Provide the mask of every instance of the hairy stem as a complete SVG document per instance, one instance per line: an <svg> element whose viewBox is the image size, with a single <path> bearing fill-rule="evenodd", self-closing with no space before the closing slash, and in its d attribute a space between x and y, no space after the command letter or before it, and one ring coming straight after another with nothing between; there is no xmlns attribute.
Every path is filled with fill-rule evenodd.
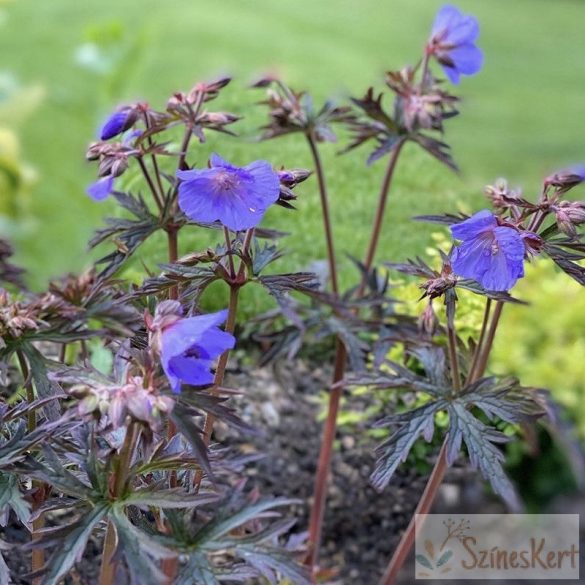
<svg viewBox="0 0 585 585"><path fill-rule="evenodd" d="M347 350L338 337L336 344L336 352L333 379L329 397L328 410L322 438L315 482L313 501L309 523L309 551L305 563L314 571L319 559L320 546L327 495L327 486L331 465L340 401L343 389L339 383L344 378L347 355ZM397 161L403 145L401 140L392 152L380 191L378 204L370 239L364 262L365 272L357 292L358 298L363 296L366 288L367 274L370 270L375 256L383 223L386 204ZM315 160L319 176L324 178L321 166ZM317 152L314 143L311 150ZM330 216L324 212L324 220ZM326 194L321 199L326 199Z"/></svg>
<svg viewBox="0 0 585 585"><path fill-rule="evenodd" d="M447 450L445 440L415 513L396 550L379 585L394 585L399 572L405 561L412 547L415 537L415 520L416 514L426 514L430 511L448 467L446 454ZM490 353L492 348L504 303L498 300L485 342L481 351L481 356L478 360L478 365L470 375L467 384L472 383L484 375ZM486 314L490 312L486 305ZM487 323L487 317L484 317L484 323Z"/></svg>
<svg viewBox="0 0 585 585"><path fill-rule="evenodd" d="M346 347L338 336L336 343L336 350L333 381L333 385L330 391L327 415L323 430L314 487L313 502L309 523L309 549L305 564L313 569L318 563L327 495L327 490L337 424L337 419L343 388L336 384L343 379L347 355Z"/></svg>
<svg viewBox="0 0 585 585"><path fill-rule="evenodd" d="M119 454L116 466L114 482L111 493L114 500L124 493L128 477L128 471L133 453L139 434L139 428L137 424L133 422L127 427L125 439ZM115 585L114 581L116 569L116 564L113 559L116 546L116 531L111 521L109 521L103 546L102 558L101 562L99 580L99 585Z"/></svg>
<svg viewBox="0 0 585 585"><path fill-rule="evenodd" d="M167 235L169 263L173 263L176 262L178 257L178 235L179 227L169 226L166 231ZM176 427L173 421L169 419L168 422L167 436L168 440L172 439L176 434ZM170 288L169 294L170 298L174 300L178 299L178 285L175 285ZM176 481L176 472L171 472L171 487L175 487Z"/></svg>
<svg viewBox="0 0 585 585"><path fill-rule="evenodd" d="M167 235L168 253L169 263L175 263L178 258L178 236L179 228L175 226L169 226L166 230ZM171 287L169 294L171 299L177 300L178 296L178 287L179 286L175 285Z"/></svg>

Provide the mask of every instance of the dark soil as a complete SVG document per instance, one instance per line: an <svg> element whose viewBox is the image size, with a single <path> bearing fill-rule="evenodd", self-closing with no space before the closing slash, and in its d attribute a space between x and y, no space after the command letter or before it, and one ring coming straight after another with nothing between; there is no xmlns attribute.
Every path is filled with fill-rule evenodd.
<svg viewBox="0 0 585 585"><path fill-rule="evenodd" d="M216 428L216 438L247 454L264 454L263 458L247 468L249 483L264 494L297 498L303 502L292 511L298 517L297 530L301 533L307 525L322 426L316 419L323 406L317 395L329 386L330 373L326 368L308 366L306 362L298 361L291 365L282 364L276 369L232 369L225 386L242 390L242 395L234 398L243 419L265 432L258 436L239 436L220 423ZM389 486L381 494L372 489L368 481L374 465L373 450L376 442L367 435L364 428L353 427L340 429L333 462L321 555L321 568L331 569L335 585L376 585L412 514L425 485L426 478L405 466L398 471ZM487 495L475 473L456 468L450 472L435 507L436 512L482 513L503 511L501 504ZM65 581L65 585L95 585L98 571L99 542L92 542L76 572ZM30 579L25 577L29 564L27 556L20 552L4 553L14 575L14 585L30 585ZM21 527L10 525L4 530L0 530L0 537L9 542L24 542L29 536ZM585 512L583 501L576 500L570 504L562 501L559 508L564 512ZM413 559L402 571L400 585L414 583ZM513 581L506 581L504 585L513 585ZM437 581L441 585L449 581Z"/></svg>

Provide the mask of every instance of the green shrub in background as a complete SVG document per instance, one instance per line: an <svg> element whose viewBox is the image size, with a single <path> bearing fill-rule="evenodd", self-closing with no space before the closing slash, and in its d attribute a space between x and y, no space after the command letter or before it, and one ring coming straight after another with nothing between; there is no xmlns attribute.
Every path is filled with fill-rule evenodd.
<svg viewBox="0 0 585 585"><path fill-rule="evenodd" d="M530 311L523 305L506 304L488 370L492 373L513 375L522 379L525 384L539 386L548 389L575 426L580 439L585 441L585 296L580 286L574 280L569 280L549 262L542 262L537 257L526 266L526 277L519 281L513 292L514 296L531 304ZM463 338L480 328L483 314L484 302L480 297L466 291L461 291L458 309L463 327L459 329ZM401 309L410 314L420 314L424 305L416 302L422 293L413 282L396 281L395 296L403 302ZM432 238L446 253L449 249L450 243L444 232L432 234ZM436 306L438 312L443 308ZM430 257L434 253L429 249Z"/></svg>
<svg viewBox="0 0 585 585"><path fill-rule="evenodd" d="M36 174L32 167L25 163L22 156L20 142L17 132L19 126L37 107L43 98L44 92L40 86L22 87L14 76L6 72L0 72L0 232L5 236L12 237L24 235L31 226L32 221L28 209L30 202L31 189L36 181Z"/></svg>
<svg viewBox="0 0 585 585"><path fill-rule="evenodd" d="M554 399L561 407L560 416L564 417L571 436L552 436L543 428L536 437L538 453L529 442L513 442L513 452L509 453L509 471L518 483L529 510L539 510L561 493L571 493L576 487L576 464L566 444L572 437L585 442L585 296L577 283L566 279L552 264L535 260L527 266L526 275L514 289L514 295L532 305L529 310L525 305L506 305L490 365L490 372L516 375L528 385L533 384L549 389ZM366 388L354 388L352 399L343 401L339 426L348 430L379 418L380 412L398 411L412 407L413 402L422 403L428 398L407 392L373 391ZM461 325L459 330L463 339L480 329L484 309L483 298L461 289L458 310ZM394 297L399 300L398 311L419 316L425 306L419 301L422 292L415 283L407 279L395 279L393 273ZM408 462L421 473L429 472L428 455L440 445L421 443L409 455ZM435 245L448 252L450 241L445 232L431 234ZM367 435L380 441L388 430L368 428ZM440 263L434 246L427 251L427 256L434 260L431 265ZM502 431L514 434L519 430L508 424ZM392 350L389 357L397 362L403 357ZM435 309L442 319L444 308L437 303ZM446 420L436 420L438 426L446 425ZM325 405L325 393L321 402Z"/></svg>
<svg viewBox="0 0 585 585"><path fill-rule="evenodd" d="M531 311L519 306L507 306L494 348L491 370L497 373L506 372L519 376L526 384L539 384L550 390L555 400L564 407L567 415L574 423L581 440L585 440L585 296L580 286L572 280L568 280L549 263L536 260L527 269L526 278L519 282L514 294L532 304Z"/></svg>

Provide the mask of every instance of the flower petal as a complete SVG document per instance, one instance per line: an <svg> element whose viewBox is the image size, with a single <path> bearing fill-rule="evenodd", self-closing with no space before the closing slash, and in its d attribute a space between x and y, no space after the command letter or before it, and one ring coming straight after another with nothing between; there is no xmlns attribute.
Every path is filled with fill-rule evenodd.
<svg viewBox="0 0 585 585"><path fill-rule="evenodd" d="M211 166L213 168L217 167L221 167L231 169L238 168L233 165L224 159L216 153L212 153L209 160L210 160Z"/></svg>
<svg viewBox="0 0 585 585"><path fill-rule="evenodd" d="M497 220L491 211L486 209L476 213L469 218L459 223L455 224L450 227L451 232L454 238L465 241L466 240L475 238L481 233L493 229L497 226Z"/></svg>
<svg viewBox="0 0 585 585"><path fill-rule="evenodd" d="M90 197L96 201L101 201L105 199L109 196L113 189L114 179L112 175L108 175L101 178L87 187L86 192Z"/></svg>
<svg viewBox="0 0 585 585"><path fill-rule="evenodd" d="M449 5L445 5L439 9L436 15L434 23L432 28L431 35L433 37L440 35L449 30L449 29L462 15L460 11L455 6Z"/></svg>
<svg viewBox="0 0 585 585"><path fill-rule="evenodd" d="M214 377L210 370L212 365L210 361L180 356L174 358L169 361L167 367L168 369L167 376L170 376L177 381L172 388L174 392L180 391L181 382L196 386L207 385L213 383Z"/></svg>
<svg viewBox="0 0 585 585"><path fill-rule="evenodd" d="M219 312L182 319L165 328L162 333L162 354L168 356L169 359L182 354L195 345L200 345L205 346L204 340L206 335L210 329L215 328L226 320L227 316L227 309ZM228 334L232 340L232 348L235 341L232 335Z"/></svg>
<svg viewBox="0 0 585 585"><path fill-rule="evenodd" d="M271 204L277 201L280 193L280 181L278 175L273 169L272 165L268 161L260 160L252 163L243 168L253 177L253 183L250 187L250 191L264 203L264 209L268 208Z"/></svg>
<svg viewBox="0 0 585 585"><path fill-rule="evenodd" d="M458 85L460 80L460 74L458 70L456 68L449 66L443 64L442 67L444 72L448 78L450 82L454 84L454 85Z"/></svg>
<svg viewBox="0 0 585 585"><path fill-rule="evenodd" d="M449 51L449 56L458 72L465 75L472 75L478 72L482 68L483 62L483 54L481 50L471 43L465 43Z"/></svg>

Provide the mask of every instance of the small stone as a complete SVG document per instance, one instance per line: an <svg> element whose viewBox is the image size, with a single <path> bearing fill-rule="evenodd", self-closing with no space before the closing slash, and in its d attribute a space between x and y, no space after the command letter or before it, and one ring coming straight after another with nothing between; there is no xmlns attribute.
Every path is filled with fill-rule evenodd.
<svg viewBox="0 0 585 585"><path fill-rule="evenodd" d="M355 439L352 435L347 435L343 437L341 441L342 445L345 450L350 450L354 448L355 446Z"/></svg>
<svg viewBox="0 0 585 585"><path fill-rule="evenodd" d="M279 426L280 422L280 416L278 412L274 406L271 402L264 402L261 407L261 412L263 417L265 421L269 427L275 427Z"/></svg>

